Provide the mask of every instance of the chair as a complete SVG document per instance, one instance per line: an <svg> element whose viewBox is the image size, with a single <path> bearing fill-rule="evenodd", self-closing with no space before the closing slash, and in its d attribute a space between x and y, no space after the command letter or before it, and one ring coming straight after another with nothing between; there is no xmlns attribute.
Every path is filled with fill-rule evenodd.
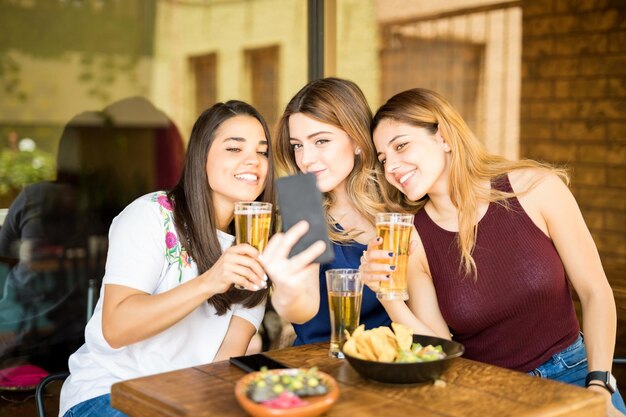
<svg viewBox="0 0 626 417"><path fill-rule="evenodd" d="M58 372L60 373L51 374L43 378L38 384L36 388L35 395L37 415L39 417L46 417L46 413L44 401L45 391L45 387L50 383L54 381L63 381L70 375L69 372Z"/></svg>
<svg viewBox="0 0 626 417"><path fill-rule="evenodd" d="M65 256L72 261L73 276L78 281L83 274L88 274L92 276L102 276L104 272L102 266L106 257L106 241L104 246L102 240L95 239L92 236L89 240L89 261L86 267L81 261L86 257L84 251L78 250L68 251ZM39 382L36 388L35 394L36 408L38 417L46 417L44 400L45 394L45 387L50 383L54 381L63 381L71 374L65 371L48 375ZM92 278L88 280L87 295L87 303L86 319L85 323L87 323L91 317L95 308L95 304L98 280Z"/></svg>

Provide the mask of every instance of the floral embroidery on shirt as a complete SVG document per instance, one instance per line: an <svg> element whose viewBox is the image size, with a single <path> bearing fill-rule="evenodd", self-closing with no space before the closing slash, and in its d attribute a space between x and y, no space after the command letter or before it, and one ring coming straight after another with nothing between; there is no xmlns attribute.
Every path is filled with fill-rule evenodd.
<svg viewBox="0 0 626 417"><path fill-rule="evenodd" d="M167 232L165 238L165 242L168 249L173 249L178 243L177 239L174 233L170 232Z"/></svg>
<svg viewBox="0 0 626 417"><path fill-rule="evenodd" d="M170 211L174 210L173 209L173 207L170 201L165 194L166 193L162 193L164 194L158 195L157 200L160 205L166 209Z"/></svg>
<svg viewBox="0 0 626 417"><path fill-rule="evenodd" d="M166 259L169 264L177 264L179 269L179 275L178 279L179 283L182 282L182 276L183 268L190 268L192 260L186 250L181 244L177 237L176 233L174 233L175 229L173 218L173 204L168 198L165 192L161 191L153 194L151 198L151 201L159 203L159 209L163 222L164 228L166 232L164 237L166 249L165 254Z"/></svg>

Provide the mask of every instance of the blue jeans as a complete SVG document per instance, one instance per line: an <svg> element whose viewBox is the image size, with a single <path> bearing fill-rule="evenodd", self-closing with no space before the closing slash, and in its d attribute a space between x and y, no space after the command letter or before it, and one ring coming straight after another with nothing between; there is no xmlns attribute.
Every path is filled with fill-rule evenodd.
<svg viewBox="0 0 626 417"><path fill-rule="evenodd" d="M69 409L64 415L64 417L128 417L127 415L111 407L110 402L110 394L106 394L82 402Z"/></svg>
<svg viewBox="0 0 626 417"><path fill-rule="evenodd" d="M577 340L571 345L562 351L554 355L547 361L535 369L529 372L530 375L546 378L582 387L585 387L585 380L588 372L587 363L587 354L582 336L579 336ZM618 390L611 396L612 404L622 413L626 414L626 407L622 397Z"/></svg>

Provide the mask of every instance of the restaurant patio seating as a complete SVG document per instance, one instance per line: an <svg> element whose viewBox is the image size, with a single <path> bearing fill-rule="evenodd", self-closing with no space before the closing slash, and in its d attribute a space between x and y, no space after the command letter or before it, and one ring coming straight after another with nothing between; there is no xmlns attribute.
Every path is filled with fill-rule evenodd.
<svg viewBox="0 0 626 417"><path fill-rule="evenodd" d="M103 267L106 257L107 241L105 237L97 236L91 236L88 241L88 257L86 265L82 264L74 263L74 268L83 268L82 272L87 273L91 276L103 276L104 272ZM71 374L67 371L63 371L48 375L41 380L36 387L35 396L36 408L38 417L46 417L45 402L45 392L46 386L55 381L63 381ZM100 280L92 278L88 280L86 292L86 311L85 324L89 321L95 307L95 303L98 297L97 291L99 290L98 285ZM79 270L75 270L73 274L77 274Z"/></svg>
<svg viewBox="0 0 626 417"><path fill-rule="evenodd" d="M44 398L45 396L45 389L48 384L54 381L63 381L69 376L69 372L58 372L60 373L51 374L45 377L41 380L37 386L35 393L36 407L38 417L46 417Z"/></svg>

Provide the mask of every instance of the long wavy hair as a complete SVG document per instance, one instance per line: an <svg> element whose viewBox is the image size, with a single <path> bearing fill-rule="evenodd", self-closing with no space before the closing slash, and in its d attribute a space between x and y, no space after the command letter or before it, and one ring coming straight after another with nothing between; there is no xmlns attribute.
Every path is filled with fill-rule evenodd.
<svg viewBox="0 0 626 417"><path fill-rule="evenodd" d="M370 138L370 124L372 115L366 99L360 88L352 81L331 77L313 81L304 86L288 103L278 123L275 145L276 166L283 172L294 174L301 172L297 166L293 149L290 143L289 118L292 114L301 113L318 121L337 127L345 132L361 150L361 154L344 156L354 158L354 166L346 180L346 189L354 208L373 225L375 212L383 211L384 206L379 185L375 180L377 170L380 170L376 157L375 149ZM323 202L330 239L338 243L347 243L360 234L356 232L338 230L335 226L337 222L329 213L330 209L336 201L332 191L323 194Z"/></svg>
<svg viewBox="0 0 626 417"><path fill-rule="evenodd" d="M480 185L487 181L496 180L515 170L527 168L536 168L555 173L569 184L569 179L565 170L545 163L527 159L512 161L497 155L489 154L467 125L461 116L448 101L434 91L420 88L416 88L396 94L377 110L371 125L372 134L381 121L388 119L427 129L433 134L439 131L451 149L450 156L449 194L452 202L457 209L459 229L457 241L461 257L461 268L466 275L476 276L476 265L472 255L475 246L477 229L476 216L479 201L494 202L507 206L506 200L513 196L525 194L536 185L539 179L532 182L523 190L513 193L498 191L494 189L486 190ZM412 201L384 179L384 173L379 172L379 181L383 186L385 203L394 210L416 212L428 202L428 195L418 201Z"/></svg>
<svg viewBox="0 0 626 417"><path fill-rule="evenodd" d="M271 144L269 129L264 119L254 107L241 101L233 100L224 103L217 103L203 112L194 124L190 138L184 166L179 182L167 195L174 203L174 219L181 242L198 266L198 273L202 274L213 266L223 253L217 236L215 209L211 196L206 169L208 154L214 140L216 131L222 123L233 117L241 115L254 117L262 125L268 144ZM208 303L214 306L218 315L223 315L234 303L240 303L246 307L256 306L265 299L268 290L251 291L239 290L233 287L225 293L215 295L208 299ZM273 184L274 180L271 146L268 146L268 170L264 191L256 200L275 204ZM234 235L234 227L232 222L228 230ZM272 223L276 224L275 214L272 214Z"/></svg>

